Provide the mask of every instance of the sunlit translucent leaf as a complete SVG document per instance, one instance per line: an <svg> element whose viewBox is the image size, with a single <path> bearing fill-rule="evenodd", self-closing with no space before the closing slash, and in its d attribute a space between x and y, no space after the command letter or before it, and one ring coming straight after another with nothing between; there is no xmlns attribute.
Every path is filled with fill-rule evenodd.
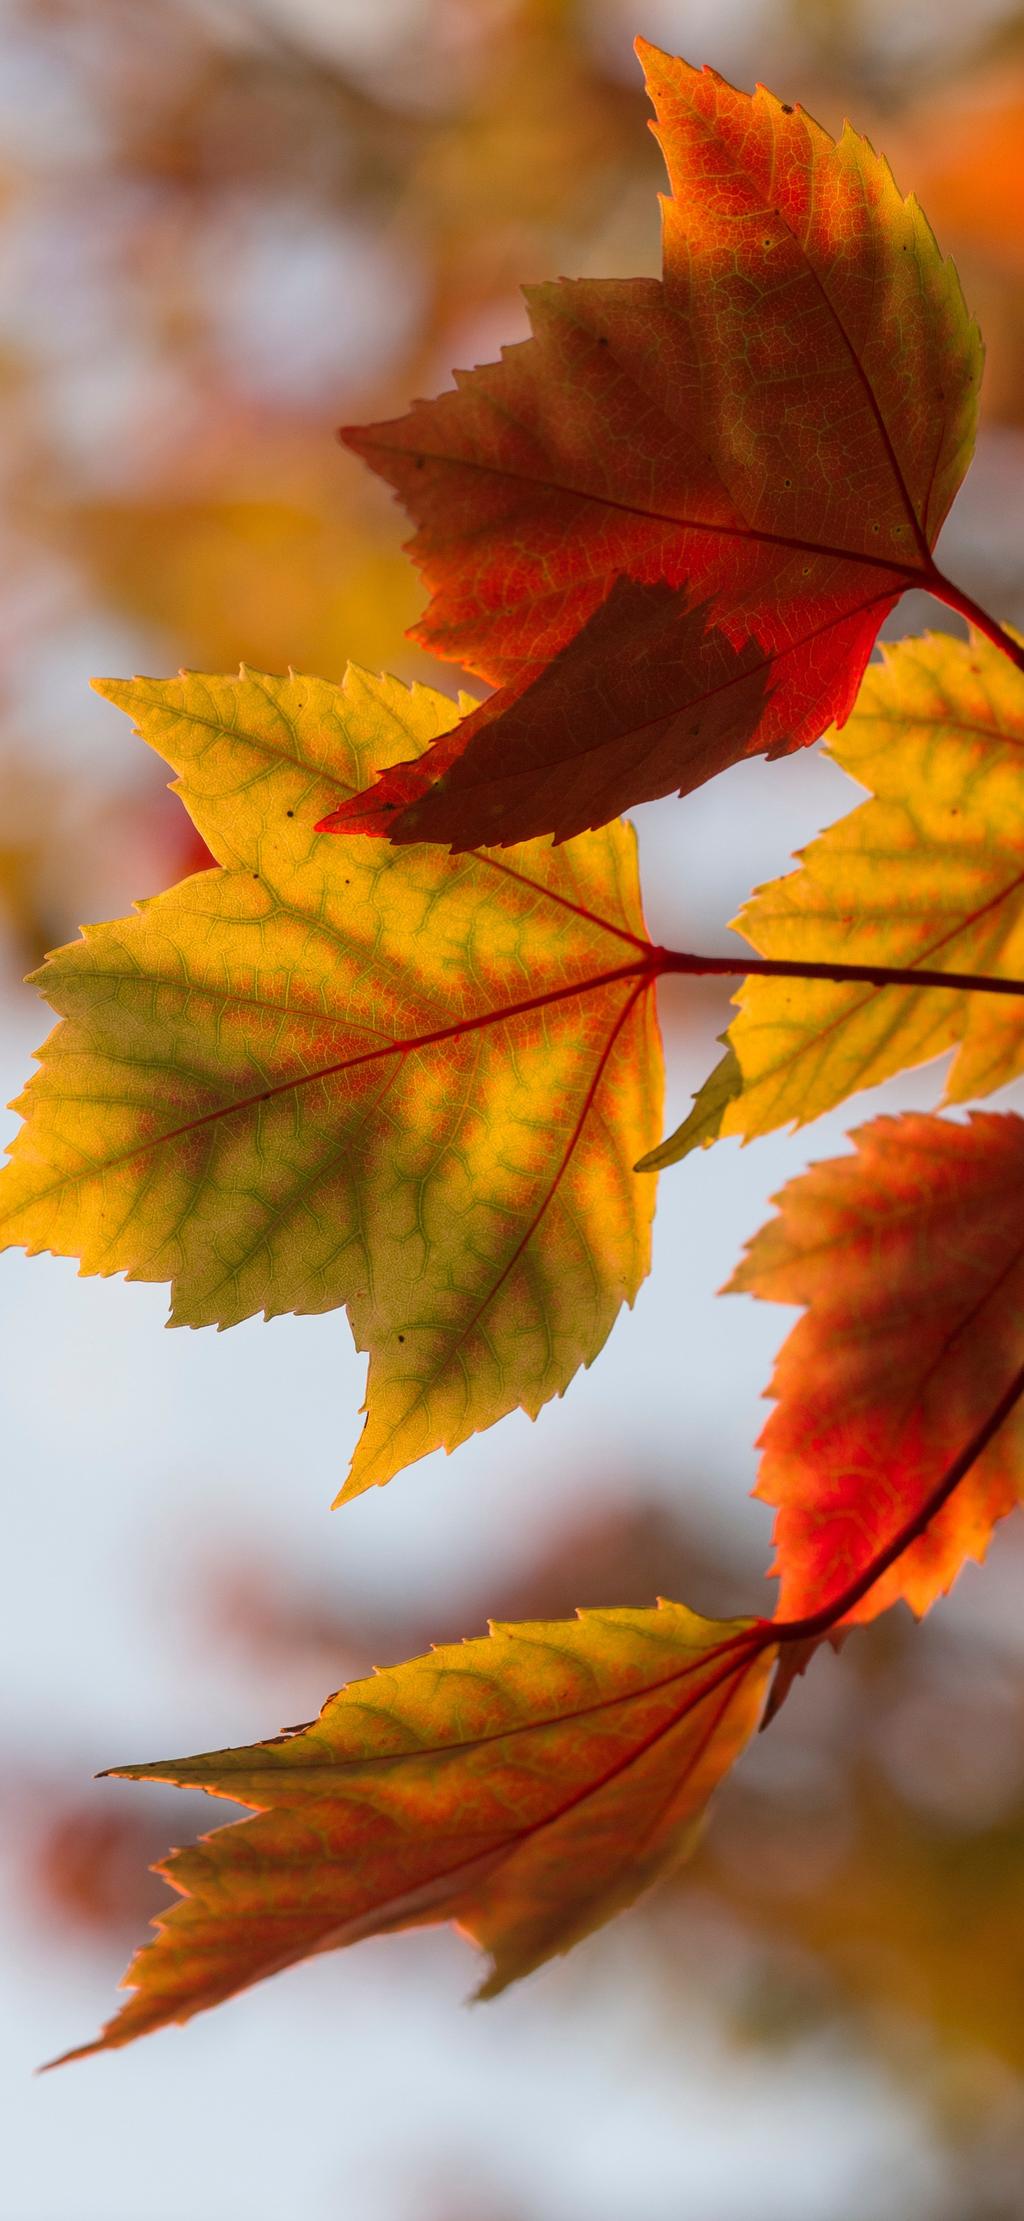
<svg viewBox="0 0 1024 2221"><path fill-rule="evenodd" d="M655 1171L681 1161L695 1149L708 1147L724 1133L734 1130L727 1122L731 1105L743 1090L743 1074L728 1036L724 1036L726 1051L694 1099L693 1108L677 1129L637 1164L638 1171Z"/></svg>
<svg viewBox="0 0 1024 2221"><path fill-rule="evenodd" d="M805 113L760 88L751 97L640 42L673 195L664 202L664 279L559 282L528 290L533 336L400 420L349 433L350 442L396 489L419 529L411 547L434 596L416 637L503 688L413 768L400 766L338 819L399 841L433 839L458 848L552 832L563 838L649 797L691 788L745 755L789 752L847 715L880 621L904 588L934 578L931 549L971 454L982 353L955 276L914 200L901 198L885 161L848 126L837 143Z"/></svg>
<svg viewBox="0 0 1024 2221"><path fill-rule="evenodd" d="M779 1507L775 1531L782 1617L823 1609L851 1583L916 1513L1007 1391L1024 1355L1024 1119L976 1112L967 1125L919 1115L877 1119L852 1135L857 1154L818 1164L788 1184L778 1199L780 1214L753 1239L729 1289L808 1309L783 1346L769 1391L778 1404L765 1429L757 1495ZM903 1596L920 1615L948 1587L968 1557L982 1557L994 1521L1012 1508L1024 1487L1024 1409L1018 1405L930 1525L849 1616L864 1620Z"/></svg>
<svg viewBox="0 0 1024 2221"><path fill-rule="evenodd" d="M935 634L889 646L867 673L846 731L830 737L830 753L872 796L803 851L801 869L759 890L734 922L760 956L957 970L1024 978L1024 676L977 634L968 643ZM723 1135L757 1136L787 1123L802 1124L856 1092L956 1046L945 1098L957 1103L1001 1087L1024 1072L1024 1000L978 993L751 978L737 998L741 1010L726 1036L727 1056L709 1078L684 1126L647 1161L660 1167Z"/></svg>
<svg viewBox="0 0 1024 2221"><path fill-rule="evenodd" d="M125 1978L134 1995L89 2051L121 2044L171 2021L181 2021L300 1959L377 1933L452 1919L492 1957L481 1995L492 1995L591 1932L687 1855L699 1830L708 1798L755 1728L775 1651L742 1641L754 1622L712 1622L668 1602L657 1609L587 1611L575 1620L494 1626L489 1637L446 1648L352 1684L329 1699L314 1725L273 1742L117 1771L131 1778L197 1786L257 1809L258 1816L169 1855L161 1870L182 1895Z"/></svg>
<svg viewBox="0 0 1024 2221"><path fill-rule="evenodd" d="M359 1347L371 1352L367 1423L347 1486L353 1494L441 1444L449 1448L519 1404L532 1414L594 1356L649 1266L651 1199L630 1167L656 1137L661 1068L631 830L618 824L556 852L546 843L502 860L399 854L383 844L319 838L312 828L325 807L365 779L367 765L425 743L457 713L446 697L351 671L342 687L294 676L111 682L105 688L179 774L178 791L223 869L203 872L53 957L36 979L63 1018L21 1103L27 1120L0 1183L0 1239L80 1257L83 1271L172 1281L174 1324L227 1326L258 1312L318 1312L346 1303Z"/></svg>

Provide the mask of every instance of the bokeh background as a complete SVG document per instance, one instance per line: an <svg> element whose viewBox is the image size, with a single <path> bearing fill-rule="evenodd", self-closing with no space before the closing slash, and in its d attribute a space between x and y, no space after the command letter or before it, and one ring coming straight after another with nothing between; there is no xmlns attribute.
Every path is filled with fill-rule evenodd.
<svg viewBox="0 0 1024 2221"><path fill-rule="evenodd" d="M786 1175L844 1144L838 1118L799 1136L693 1158L662 1181L654 1277L594 1368L533 1428L521 1417L332 1516L328 1510L357 1428L363 1376L342 1318L252 1323L224 1337L162 1333L163 1291L77 1279L67 1262L1 1260L6 1554L0 1774L5 1949L3 2214L13 2221L582 2221L1019 2221L1024 2160L1024 1726L1021 1538L1012 1522L921 1631L899 1612L816 1666L730 1786L687 1878L495 2006L467 2013L472 1954L451 1932L388 1939L292 1972L184 2030L33 2083L33 2065L93 2031L163 1889L146 1870L162 1849L226 1815L199 1799L90 1780L107 1763L252 1739L311 1712L345 1677L503 1617L674 1594L710 1611L762 1607L770 1514L750 1501L762 1388L787 1315L714 1295ZM13 1094L46 1025L21 975L46 949L204 861L157 764L87 687L90 673L294 666L339 674L347 657L456 686L402 637L422 598L389 497L333 440L338 421L392 414L523 332L522 279L657 270L659 164L630 42L636 29L749 87L758 76L836 129L845 112L882 144L957 259L990 348L981 448L943 541L944 566L1004 619L1024 620L1024 15L989 0L454 0L7 0L0 12L0 781L0 1062ZM810 756L739 768L693 799L637 813L656 937L718 949L741 896L854 797L837 770ZM690 982L664 998L673 1115L710 1065L726 1001ZM862 1099L852 1114L937 1100L935 1067ZM909 599L893 630L956 622Z"/></svg>

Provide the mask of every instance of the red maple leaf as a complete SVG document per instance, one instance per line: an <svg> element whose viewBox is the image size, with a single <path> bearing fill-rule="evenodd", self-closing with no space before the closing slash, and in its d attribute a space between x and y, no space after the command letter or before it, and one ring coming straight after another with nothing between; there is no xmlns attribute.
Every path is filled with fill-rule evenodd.
<svg viewBox="0 0 1024 2221"><path fill-rule="evenodd" d="M884 159L847 126L837 143L805 113L758 88L754 96L641 45L673 193L664 203L664 278L559 283L528 291L533 336L401 419L344 435L396 489L419 527L411 549L434 595L415 637L501 689L414 765L398 766L324 825L465 847L578 832L646 798L692 788L745 755L791 752L847 716L880 622L908 585L948 594L930 552L971 455L982 349L956 279L915 202L901 198Z"/></svg>

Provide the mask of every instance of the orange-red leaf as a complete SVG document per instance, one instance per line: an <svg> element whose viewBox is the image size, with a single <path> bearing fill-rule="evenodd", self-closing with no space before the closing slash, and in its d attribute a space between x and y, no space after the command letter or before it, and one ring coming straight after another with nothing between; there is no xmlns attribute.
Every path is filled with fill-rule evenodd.
<svg viewBox="0 0 1024 2221"><path fill-rule="evenodd" d="M755 1237L729 1289L808 1308L780 1351L770 1393L779 1400L761 1438L764 1452L756 1494L779 1508L775 1529L780 1615L800 1617L834 1601L914 1515L1005 1394L1024 1355L1024 1119L977 1112L966 1125L922 1115L877 1119L852 1135L857 1154L820 1163L790 1183L778 1198L781 1213ZM902 1596L919 1615L951 1584L967 1557L982 1557L994 1522L1013 1507L1024 1486L1024 1409L1018 1406L925 1531L848 1617L866 1620Z"/></svg>
<svg viewBox="0 0 1024 2221"><path fill-rule="evenodd" d="M128 1971L132 1998L87 2051L108 2048L208 2007L301 1958L382 1932L452 1919L493 1957L482 1994L491 1995L588 1934L687 1854L695 1839L710 1795L755 1728L776 1649L751 1634L753 1621L705 1621L678 1604L588 1612L574 1620L494 1626L488 1638L442 1648L332 1695L315 1724L262 1745L118 1771L126 1776L196 1786L256 1808L258 1817L217 1831L189 1850L173 1851L160 1870L182 1895Z"/></svg>
<svg viewBox="0 0 1024 2221"><path fill-rule="evenodd" d="M553 832L561 839L648 797L690 788L748 753L791 751L848 714L880 620L906 586L934 578L931 549L971 454L982 351L955 277L914 200L901 198L885 161L848 126L837 143L806 114L759 88L751 97L640 42L673 195L664 202L664 278L556 283L528 291L533 337L402 419L345 435L399 493L419 528L411 548L434 594L417 638L503 688L415 766L400 766L337 813L338 826L466 847Z"/></svg>

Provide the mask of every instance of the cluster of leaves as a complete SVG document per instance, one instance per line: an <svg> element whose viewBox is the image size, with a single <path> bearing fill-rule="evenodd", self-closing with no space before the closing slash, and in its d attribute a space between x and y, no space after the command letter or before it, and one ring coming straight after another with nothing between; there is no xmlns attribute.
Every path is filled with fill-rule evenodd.
<svg viewBox="0 0 1024 2221"><path fill-rule="evenodd" d="M648 1270L656 1172L702 1145L813 1118L860 1088L954 1048L948 1102L984 1097L1024 1068L1024 648L940 574L931 551L971 454L982 353L952 266L867 141L643 48L669 178L663 279L542 286L529 297L534 336L401 421L348 436L404 498L433 600L418 637L494 684L482 705L350 669L343 683L254 675L103 683L165 760L214 866L54 955L35 977L61 1021L42 1054L0 1193L3 1239L172 1286L172 1323L197 1326L344 1305L369 1365L366 1417L343 1497L524 1407L532 1416L594 1358ZM776 1619L704 1620L678 1603L506 1627L341 1689L314 1724L254 1747L122 1770L232 1797L256 1815L166 1862L181 1898L130 1970L132 1994L100 2046L188 2016L300 1957L374 1933L452 1917L492 1955L487 1995L574 1943L687 1854L715 1786L812 1647L901 1598L923 1612L1017 1499L1024 1462L1024 1119L988 1112L879 1119L853 1135L854 1151L792 1181L730 1285L804 1310L775 1375L758 1492L776 1506ZM705 781L744 757L813 743L832 722L832 752L870 796L741 913L749 961L656 948L643 927L633 836L618 810ZM723 1057L678 1133L662 1143L658 978L705 970L744 977ZM974 618L971 638L909 640L866 669L880 622L911 586Z"/></svg>

